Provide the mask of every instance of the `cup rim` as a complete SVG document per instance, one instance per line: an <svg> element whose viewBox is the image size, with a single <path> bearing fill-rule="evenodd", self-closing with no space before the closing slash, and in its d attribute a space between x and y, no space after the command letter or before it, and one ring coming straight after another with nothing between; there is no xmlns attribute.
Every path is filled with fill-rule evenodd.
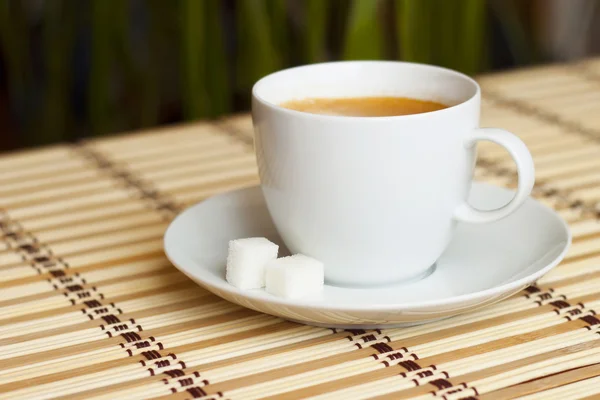
<svg viewBox="0 0 600 400"><path fill-rule="evenodd" d="M269 74L259 79L252 87L252 97L264 106L276 111L292 116L308 118L331 121L375 121L380 122L394 120L403 120L421 118L433 115L438 115L451 113L465 107L480 97L481 93L481 89L478 83L471 77L461 72L452 69L430 64L403 61L383 60L355 60L351 61L336 61L308 64L282 69ZM456 76L471 84L475 89L473 95L460 103L452 105L440 110L430 111L422 113L390 116L353 116L339 115L317 114L289 109L267 100L258 94L261 86L268 80L280 74L302 69L306 69L324 65L335 65L338 64L392 64L410 66L428 69L434 71L436 70Z"/></svg>

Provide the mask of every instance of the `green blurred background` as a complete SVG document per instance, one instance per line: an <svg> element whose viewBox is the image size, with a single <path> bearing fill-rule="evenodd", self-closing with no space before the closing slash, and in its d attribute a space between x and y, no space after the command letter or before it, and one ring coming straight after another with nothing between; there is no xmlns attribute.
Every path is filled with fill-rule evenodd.
<svg viewBox="0 0 600 400"><path fill-rule="evenodd" d="M341 59L396 59L438 64L471 74L557 60L571 60L598 53L598 0L0 0L0 151L203 118L216 118L226 114L248 110L250 87L258 78L275 70L295 65Z"/></svg>

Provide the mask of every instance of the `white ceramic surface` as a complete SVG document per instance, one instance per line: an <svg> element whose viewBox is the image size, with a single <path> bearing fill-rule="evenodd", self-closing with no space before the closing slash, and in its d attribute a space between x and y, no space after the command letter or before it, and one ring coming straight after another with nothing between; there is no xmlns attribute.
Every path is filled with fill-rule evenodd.
<svg viewBox="0 0 600 400"><path fill-rule="evenodd" d="M302 299L290 300L276 297L260 289L242 291L224 281L228 240L263 235L277 243L281 242L266 207L262 192L258 187L217 195L192 207L178 216L169 227L164 238L165 252L174 265L192 279L220 297L249 308L284 318L309 324L333 327L359 327L366 328L410 325L448 317L496 302L520 291L557 265L563 257L570 243L570 235L567 225L555 212L532 199L527 199L521 208L507 218L497 222L481 225L459 223L455 237L436 265L432 274L417 282L373 288L346 288L327 285L322 293ZM470 204L484 210L494 209L510 200L514 192L486 184L474 183L470 196Z"/></svg>
<svg viewBox="0 0 600 400"><path fill-rule="evenodd" d="M443 68L412 63L358 61L317 64L280 71L261 79L253 88L253 118L255 130L255 147L262 187L268 208L282 238L291 251L304 253L327 263L326 279L344 286L367 286L410 279L423 274L439 257L450 242L458 221L480 223L498 220L515 211L529 195L534 183L534 170L531 156L522 141L510 133L497 129L479 129L480 90L476 82L463 74ZM513 157L519 170L519 191L509 204L501 204L497 210L482 212L466 205L476 156L475 143L482 140L492 141L506 148ZM284 101L313 97L383 96L401 96L440 101L452 107L428 113L387 117L357 117L321 115L288 110L277 105Z"/></svg>

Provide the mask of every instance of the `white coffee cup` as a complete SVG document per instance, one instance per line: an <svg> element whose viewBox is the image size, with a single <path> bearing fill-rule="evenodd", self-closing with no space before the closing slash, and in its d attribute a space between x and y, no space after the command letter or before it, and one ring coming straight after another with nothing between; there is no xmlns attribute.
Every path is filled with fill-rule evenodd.
<svg viewBox="0 0 600 400"><path fill-rule="evenodd" d="M379 61L353 61L316 64L283 70L264 77L253 88L252 114L255 131L255 149L262 188L270 214L284 242L293 253L302 253L324 261L326 281L330 284L344 286L372 286L414 279L426 275L451 241L457 222L488 223L504 218L516 210L529 196L534 184L534 165L529 151L519 137L500 129L479 127L480 105L480 88L474 80L458 72L438 67L411 63ZM519 176L517 192L513 200L501 208L493 211L477 211L466 202L471 185L478 141L491 141L504 147L516 162ZM307 98L365 97L366 96L397 96L436 101L451 106L443 110L413 115L382 117L331 116L294 111L280 106L285 101Z"/></svg>

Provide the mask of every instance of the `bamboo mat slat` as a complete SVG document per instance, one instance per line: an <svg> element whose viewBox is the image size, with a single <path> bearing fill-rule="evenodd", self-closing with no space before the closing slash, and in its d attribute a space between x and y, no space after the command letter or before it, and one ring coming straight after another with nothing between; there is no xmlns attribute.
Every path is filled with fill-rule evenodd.
<svg viewBox="0 0 600 400"><path fill-rule="evenodd" d="M439 322L409 328L367 331L317 328L292 323L231 304L203 290L170 265L162 250L162 235L170 220L186 207L215 194L259 183L252 147L253 136L250 115L236 115L217 121L167 127L70 145L61 145L0 156L0 398L71 399L303 399L504 399L508 398L549 399L600 397L600 280L600 63L600 58L577 63L545 66L488 75L479 78L483 89L482 126L501 126L521 136L535 157L537 180L533 195L541 202L556 209L569 224L574 237L572 248L559 266L520 294L484 309ZM516 187L516 169L504 150L486 143L480 146L475 178L510 188Z"/></svg>

